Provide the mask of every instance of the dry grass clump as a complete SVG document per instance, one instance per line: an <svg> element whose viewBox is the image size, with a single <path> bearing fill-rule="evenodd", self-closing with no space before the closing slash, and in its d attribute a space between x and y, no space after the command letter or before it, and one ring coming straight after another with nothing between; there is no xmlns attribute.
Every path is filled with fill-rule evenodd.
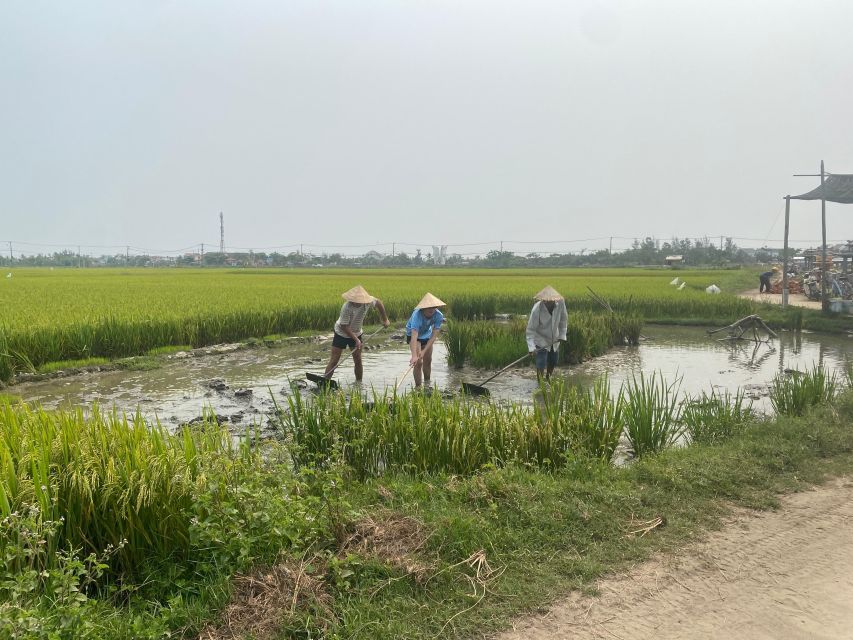
<svg viewBox="0 0 853 640"><path fill-rule="evenodd" d="M430 535L423 523L416 518L387 511L381 511L375 514L364 517L355 523L351 534L342 545L341 554L353 553L375 557L387 564L413 577L419 583L424 581L434 571L434 566L415 557L416 553L423 547Z"/></svg>
<svg viewBox="0 0 853 640"><path fill-rule="evenodd" d="M285 622L306 611L314 611L313 625L325 629L334 618L332 608L333 600L327 591L321 567L315 567L316 571L311 572L311 562L304 559L298 563L288 559L271 567L259 568L248 574L241 574L234 578L234 592L217 626L204 628L199 635L199 640L234 640L250 636L258 640L269 640L278 637Z"/></svg>

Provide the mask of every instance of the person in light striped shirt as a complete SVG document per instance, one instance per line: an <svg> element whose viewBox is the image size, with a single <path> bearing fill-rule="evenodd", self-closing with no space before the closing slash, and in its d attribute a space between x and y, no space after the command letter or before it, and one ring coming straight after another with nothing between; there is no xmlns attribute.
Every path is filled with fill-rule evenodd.
<svg viewBox="0 0 853 640"><path fill-rule="evenodd" d="M383 304L381 300L370 295L363 286L359 285L342 294L345 301L342 307L339 317L335 325L330 359L323 376L330 379L345 348L349 347L354 352L352 356L356 381L361 381L363 376L362 349L362 327L365 316L370 309L375 307L379 313L383 326L388 327L390 322Z"/></svg>

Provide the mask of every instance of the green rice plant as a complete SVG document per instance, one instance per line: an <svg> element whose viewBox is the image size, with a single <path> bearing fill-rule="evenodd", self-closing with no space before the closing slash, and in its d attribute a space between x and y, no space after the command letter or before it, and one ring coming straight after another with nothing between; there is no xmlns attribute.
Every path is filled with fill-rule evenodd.
<svg viewBox="0 0 853 640"><path fill-rule="evenodd" d="M537 420L543 424L550 425L553 430L562 434L567 438L572 451L607 461L612 459L623 429L622 416L624 405L624 396L621 389L613 398L608 378L606 376L597 380L591 388L584 389L567 383L564 379L555 378L548 382L540 382L540 392L535 407Z"/></svg>
<svg viewBox="0 0 853 640"><path fill-rule="evenodd" d="M0 288L0 380L10 380L17 371L34 370L46 363L95 357L114 359L145 354L156 347L201 346L273 335L294 335L304 331L330 330L341 308L340 293L359 282L382 299L393 321L407 319L425 289L448 301L448 316L457 320L486 319L498 313L528 314L534 293L549 282L564 294L571 315L601 312L600 305L586 294L588 285L609 302L617 315L642 317L647 320L704 323L731 322L758 310L776 326L785 326L796 319L731 294L745 283L743 271L683 271L680 275L692 285L680 292L669 286L671 271L656 269L431 269L419 269L414 281L411 270L373 269L101 269L77 270L21 269ZM579 361L601 350L597 327L587 332L569 327L579 349L565 352L566 362ZM853 321L802 311L803 328L841 330L853 326ZM605 341L619 344L637 333L636 327L604 326L612 335ZM715 281L725 292L711 297L700 289Z"/></svg>
<svg viewBox="0 0 853 640"><path fill-rule="evenodd" d="M37 368L39 373L52 373L58 371L73 369L78 369L86 367L108 364L109 360L105 358L92 357L78 360L71 360L46 363Z"/></svg>
<svg viewBox="0 0 853 640"><path fill-rule="evenodd" d="M849 359L845 359L844 371L844 375L846 379L847 385L850 389L853 389L853 360Z"/></svg>
<svg viewBox="0 0 853 640"><path fill-rule="evenodd" d="M14 376L15 368L7 338L7 329L1 326L0 327L0 381L8 381Z"/></svg>
<svg viewBox="0 0 853 640"><path fill-rule="evenodd" d="M631 346L635 346L639 344L644 321L641 317L631 314L613 314L610 316L612 340L612 345L619 345L626 344Z"/></svg>
<svg viewBox="0 0 853 640"><path fill-rule="evenodd" d="M174 345L170 346L166 346L156 347L148 350L145 355L152 356L168 355L180 352L184 352L192 350L192 346L188 345Z"/></svg>
<svg viewBox="0 0 853 640"><path fill-rule="evenodd" d="M114 414L102 414L96 405L87 416L81 409L69 412L51 412L6 402L0 403L0 518L34 504L45 521L64 522L55 539L60 548L74 547L86 555L110 548L117 549L112 568L130 576L148 561L185 558L190 546L190 521L195 512L194 497L204 486L215 468L218 480L227 483L239 456L250 456L246 447L235 449L229 434L210 419L198 428L186 428L174 435L157 424L147 425L138 415L132 419Z"/></svg>
<svg viewBox="0 0 853 640"><path fill-rule="evenodd" d="M323 394L308 402L294 394L289 400L289 411L279 413L280 428L289 442L294 464L298 467L325 467L337 460L345 461L361 478L388 472L422 473L441 472L470 474L484 468L519 463L544 468L561 467L580 448L603 457L610 446L608 438L595 431L595 424L611 426L618 416L605 406L604 390L591 395L585 410L589 419L581 428L568 418L543 420L519 405L469 401L463 398L443 399L437 394L376 395L369 401L357 396L346 398L340 391Z"/></svg>
<svg viewBox="0 0 853 640"><path fill-rule="evenodd" d="M752 401L747 401L744 391L739 389L734 395L727 391L722 392L712 389L710 393L703 392L700 396L686 400L683 407L682 418L691 442L706 444L714 444L725 440L733 436L739 428L755 417L752 408Z"/></svg>
<svg viewBox="0 0 853 640"><path fill-rule="evenodd" d="M668 384L661 373L655 372L649 377L640 371L639 378L635 376L625 385L625 405L623 413L626 433L636 457L641 457L646 454L659 452L673 445L682 437L686 429L681 419L682 405L678 398L681 379Z"/></svg>
<svg viewBox="0 0 853 640"><path fill-rule="evenodd" d="M526 339L521 331L502 331L491 339L477 342L471 352L470 363L479 367L502 367L519 358L527 352Z"/></svg>
<svg viewBox="0 0 853 640"><path fill-rule="evenodd" d="M449 364L460 367L466 362L478 367L491 368L501 367L522 355L526 349L526 319L517 317L509 322L502 323L483 321L450 323L445 335ZM614 345L638 340L643 321L635 316L624 316L620 314L605 314L584 311L569 314L567 326L567 339L559 350L559 361L565 364L575 364L603 354Z"/></svg>
<svg viewBox="0 0 853 640"><path fill-rule="evenodd" d="M494 317L497 312L497 299L491 295L467 295L463 296L453 297L448 300L448 310L453 317L459 320L466 320L489 319Z"/></svg>
<svg viewBox="0 0 853 640"><path fill-rule="evenodd" d="M443 339L446 346L448 364L455 367L462 367L467 360L471 357L476 346L494 340L505 331L504 326L490 321L472 321L468 322L450 321L443 326Z"/></svg>
<svg viewBox="0 0 853 640"><path fill-rule="evenodd" d="M775 377L770 390L770 401L777 414L801 416L811 407L833 400L838 389L838 379L835 373L830 374L821 366L813 366L811 370L807 370L803 372L796 371L789 374L779 374Z"/></svg>

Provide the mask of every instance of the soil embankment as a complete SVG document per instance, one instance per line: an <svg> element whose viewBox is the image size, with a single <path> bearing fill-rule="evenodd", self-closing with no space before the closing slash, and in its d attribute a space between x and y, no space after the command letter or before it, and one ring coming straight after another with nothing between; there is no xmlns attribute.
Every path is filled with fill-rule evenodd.
<svg viewBox="0 0 853 640"><path fill-rule="evenodd" d="M784 497L779 511L758 513L740 509L722 529L673 557L659 557L623 574L599 582L600 597L589 597L576 594L554 605L547 615L517 620L513 631L500 635L499 640L590 639L608 638L620 640L694 638L804 639L853 638L853 479L839 479L813 490Z"/></svg>

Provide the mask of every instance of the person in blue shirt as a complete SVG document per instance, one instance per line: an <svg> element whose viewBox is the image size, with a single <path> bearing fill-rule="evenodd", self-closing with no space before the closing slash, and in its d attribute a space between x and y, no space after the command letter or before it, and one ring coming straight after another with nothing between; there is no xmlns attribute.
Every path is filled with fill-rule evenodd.
<svg viewBox="0 0 853 640"><path fill-rule="evenodd" d="M433 345L440 333L441 327L445 317L438 308L447 305L431 293L427 293L415 308L406 326L406 341L410 347L411 354L410 363L414 368L415 388L420 388L422 384L430 385Z"/></svg>

